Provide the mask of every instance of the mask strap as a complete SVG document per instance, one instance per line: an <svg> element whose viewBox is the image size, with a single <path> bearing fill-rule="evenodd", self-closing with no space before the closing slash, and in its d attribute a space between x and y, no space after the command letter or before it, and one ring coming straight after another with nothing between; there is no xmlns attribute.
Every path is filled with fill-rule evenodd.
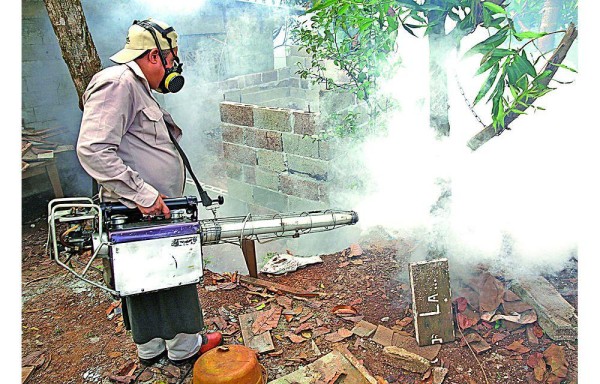
<svg viewBox="0 0 600 384"><path fill-rule="evenodd" d="M169 48L174 57L174 59L179 63L179 59L175 53L172 44L172 38L168 37L168 33L173 32L175 28L171 27L164 29L154 22L147 20L142 21L144 22L137 22L142 26L148 30L152 33L158 48L161 49L156 36L153 30L157 30L162 36L162 37L166 39L169 45ZM145 23L145 26L141 24L141 23Z"/></svg>

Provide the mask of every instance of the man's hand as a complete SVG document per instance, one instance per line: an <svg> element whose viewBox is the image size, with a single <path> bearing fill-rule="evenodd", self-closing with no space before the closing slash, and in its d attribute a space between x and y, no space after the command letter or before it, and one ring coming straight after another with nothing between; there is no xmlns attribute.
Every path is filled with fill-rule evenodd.
<svg viewBox="0 0 600 384"><path fill-rule="evenodd" d="M147 207L143 207L139 205L137 205L138 208L143 214L151 216L164 215L165 218L168 219L171 217L170 211L164 202L162 198L167 198L167 196L163 194L159 194L159 195L155 201L152 206Z"/></svg>

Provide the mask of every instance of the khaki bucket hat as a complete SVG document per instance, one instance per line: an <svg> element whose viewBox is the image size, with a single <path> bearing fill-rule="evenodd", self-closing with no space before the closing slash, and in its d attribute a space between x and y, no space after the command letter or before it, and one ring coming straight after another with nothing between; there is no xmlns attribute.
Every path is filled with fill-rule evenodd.
<svg viewBox="0 0 600 384"><path fill-rule="evenodd" d="M157 47L156 43L150 31L139 25L133 24L129 29L124 48L110 57L111 61L121 64L129 62L137 58L146 51ZM159 31L155 29L156 36L162 50L170 48L169 42L163 37ZM171 39L171 47L173 48L177 47L177 33L173 30L166 35ZM165 30L171 27L166 23L155 19L149 18L147 20L156 24Z"/></svg>

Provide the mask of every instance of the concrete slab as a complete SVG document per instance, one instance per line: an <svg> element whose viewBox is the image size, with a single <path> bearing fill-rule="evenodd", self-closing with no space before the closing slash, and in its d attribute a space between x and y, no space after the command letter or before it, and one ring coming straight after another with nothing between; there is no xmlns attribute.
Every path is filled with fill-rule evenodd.
<svg viewBox="0 0 600 384"><path fill-rule="evenodd" d="M510 288L524 301L531 305L536 310L538 317L538 322L548 336L554 340L577 340L577 325L578 319L575 310L559 293L544 277L539 276L531 278L522 278Z"/></svg>

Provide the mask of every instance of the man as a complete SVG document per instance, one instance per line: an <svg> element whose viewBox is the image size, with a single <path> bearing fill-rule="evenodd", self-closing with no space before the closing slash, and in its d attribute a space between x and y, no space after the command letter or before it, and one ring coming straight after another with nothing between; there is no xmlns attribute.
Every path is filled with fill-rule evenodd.
<svg viewBox="0 0 600 384"><path fill-rule="evenodd" d="M181 158L170 138L168 129L177 141L183 133L173 121L170 114L160 107L151 90L163 93L176 92L183 86L181 65L177 56L177 33L164 22L149 19L135 22L129 29L125 47L109 59L118 64L104 69L92 78L82 98L84 107L77 148L77 153L83 169L99 183L101 201L118 201L131 208L137 207L142 213L150 216L163 215L168 219L171 213L162 199L183 196L185 169ZM197 334L203 327L203 319L195 284L122 298L125 327L131 330L133 339L137 346L140 363L150 366L166 354L173 364L180 365L193 361L200 354L220 344L222 338L219 332L203 335Z"/></svg>

